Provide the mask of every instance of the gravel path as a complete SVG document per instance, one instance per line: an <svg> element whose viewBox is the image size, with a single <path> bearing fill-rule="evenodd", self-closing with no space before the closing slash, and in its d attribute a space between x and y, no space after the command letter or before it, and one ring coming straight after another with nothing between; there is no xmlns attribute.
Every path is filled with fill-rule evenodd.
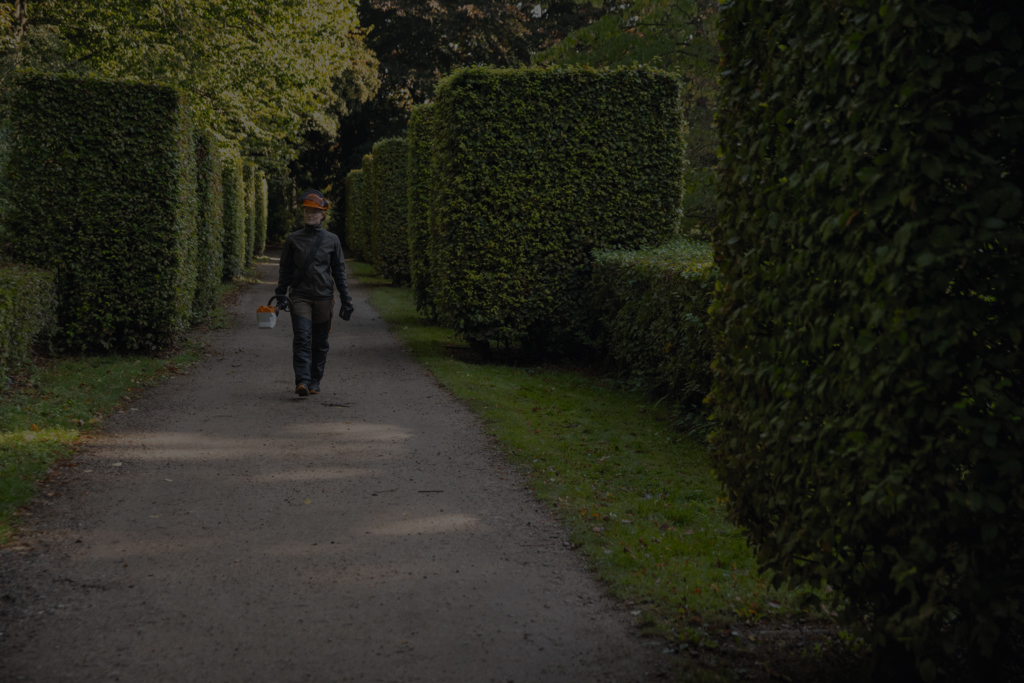
<svg viewBox="0 0 1024 683"><path fill-rule="evenodd" d="M256 330L253 311L271 296L277 261L261 266L263 279L240 299L236 327L209 333L210 355L202 364L144 393L80 453L59 498L36 505L23 542L0 553L0 680L55 681L643 681L659 676L661 647L638 638L627 611L608 599L577 553L567 549L566 536L484 434L481 423L414 361L367 302L368 288L352 283L357 313L348 324L336 319L323 395L300 400L292 394L288 319L273 330Z"/></svg>

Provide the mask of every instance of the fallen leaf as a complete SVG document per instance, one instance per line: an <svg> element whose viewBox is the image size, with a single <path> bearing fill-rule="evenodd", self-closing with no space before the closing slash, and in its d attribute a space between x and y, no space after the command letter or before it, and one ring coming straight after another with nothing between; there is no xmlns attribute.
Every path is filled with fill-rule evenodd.
<svg viewBox="0 0 1024 683"><path fill-rule="evenodd" d="M40 428L34 423L30 425L30 429L33 431L39 431Z"/></svg>

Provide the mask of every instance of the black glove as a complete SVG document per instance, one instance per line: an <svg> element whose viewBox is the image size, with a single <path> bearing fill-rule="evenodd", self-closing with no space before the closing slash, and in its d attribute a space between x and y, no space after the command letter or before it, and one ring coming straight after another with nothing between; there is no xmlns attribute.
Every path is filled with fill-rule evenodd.
<svg viewBox="0 0 1024 683"><path fill-rule="evenodd" d="M350 299L342 303L340 313L340 317L344 320L348 321L355 309Z"/></svg>

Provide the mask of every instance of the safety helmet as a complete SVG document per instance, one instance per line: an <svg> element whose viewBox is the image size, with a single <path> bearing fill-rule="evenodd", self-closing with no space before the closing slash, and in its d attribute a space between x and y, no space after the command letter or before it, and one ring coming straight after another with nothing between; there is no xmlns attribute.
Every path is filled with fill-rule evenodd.
<svg viewBox="0 0 1024 683"><path fill-rule="evenodd" d="M316 190L307 190L300 196L300 206L304 208L313 208L322 211L326 211L330 205L329 201L324 197L322 193Z"/></svg>

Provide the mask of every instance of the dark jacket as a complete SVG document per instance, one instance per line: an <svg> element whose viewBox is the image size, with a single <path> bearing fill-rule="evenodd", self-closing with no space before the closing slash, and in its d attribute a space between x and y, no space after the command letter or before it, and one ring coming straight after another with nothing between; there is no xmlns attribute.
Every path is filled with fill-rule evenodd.
<svg viewBox="0 0 1024 683"><path fill-rule="evenodd" d="M334 234L325 230L320 226L306 226L288 235L280 258L279 279L275 294L307 299L324 299L333 298L335 284L343 302L351 299L348 292L344 256L339 238ZM308 270L297 286L289 294L289 289L305 263L308 253L321 231L324 235L321 245Z"/></svg>

